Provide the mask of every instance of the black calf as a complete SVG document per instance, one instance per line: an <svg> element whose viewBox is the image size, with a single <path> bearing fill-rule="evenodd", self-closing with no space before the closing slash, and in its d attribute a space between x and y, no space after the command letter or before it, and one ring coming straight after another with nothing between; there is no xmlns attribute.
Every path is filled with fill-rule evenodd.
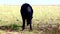
<svg viewBox="0 0 60 34"><path fill-rule="evenodd" d="M25 28L25 20L27 20L27 25L31 24L30 25L30 30L32 30L32 22L33 10L31 6L27 3L26 3L22 5L21 8L21 14L23 22L22 29L23 31Z"/></svg>

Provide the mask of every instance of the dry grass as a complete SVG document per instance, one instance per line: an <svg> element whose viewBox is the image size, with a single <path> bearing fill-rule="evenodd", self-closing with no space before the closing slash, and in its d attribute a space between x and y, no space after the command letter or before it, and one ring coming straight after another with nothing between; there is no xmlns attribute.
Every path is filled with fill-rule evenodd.
<svg viewBox="0 0 60 34"><path fill-rule="evenodd" d="M30 33L35 34L42 34L42 30L40 33L38 26L39 25L40 26L42 26L38 24L43 23L59 23L60 25L60 6L56 6L58 5L54 6L32 6L34 11L33 20L32 19L33 31L32 32L26 31L14 32L8 32L10 31L7 32L3 30L0 30L0 33L3 34L7 34L5 33L10 34L14 34L12 33L17 34L22 34L20 33L27 34L32 34ZM19 25L20 27L22 25L22 21L20 13L20 6L18 5L19 6L12 5L14 6L10 5L0 5L0 26L4 26L7 25L7 26L11 24L15 24L14 23Z"/></svg>

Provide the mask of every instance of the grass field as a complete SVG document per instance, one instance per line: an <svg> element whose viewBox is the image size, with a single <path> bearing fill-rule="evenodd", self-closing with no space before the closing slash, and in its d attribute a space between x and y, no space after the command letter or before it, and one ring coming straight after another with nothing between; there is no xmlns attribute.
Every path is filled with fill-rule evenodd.
<svg viewBox="0 0 60 34"><path fill-rule="evenodd" d="M33 15L32 26L33 24L36 28L37 26L37 24L42 23L52 23L52 22L56 23L60 23L60 6L58 5L50 5L52 6L48 5L43 5L39 6L32 6L33 8L34 14ZM19 25L20 27L22 25L22 21L20 11L21 6L17 5L0 5L0 26L4 26L7 25L7 26L11 24L15 24L14 23ZM30 33L33 33L35 30L32 32L25 31L28 33L26 34Z"/></svg>

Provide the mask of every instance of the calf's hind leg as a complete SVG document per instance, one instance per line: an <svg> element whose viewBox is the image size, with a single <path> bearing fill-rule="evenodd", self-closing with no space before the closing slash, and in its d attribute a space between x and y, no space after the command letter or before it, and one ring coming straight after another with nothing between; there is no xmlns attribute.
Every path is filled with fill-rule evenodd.
<svg viewBox="0 0 60 34"><path fill-rule="evenodd" d="M27 26L30 25L30 30L32 30L32 19L27 19Z"/></svg>
<svg viewBox="0 0 60 34"><path fill-rule="evenodd" d="M22 30L26 29L25 28L25 19L23 17L22 21L23 20Z"/></svg>

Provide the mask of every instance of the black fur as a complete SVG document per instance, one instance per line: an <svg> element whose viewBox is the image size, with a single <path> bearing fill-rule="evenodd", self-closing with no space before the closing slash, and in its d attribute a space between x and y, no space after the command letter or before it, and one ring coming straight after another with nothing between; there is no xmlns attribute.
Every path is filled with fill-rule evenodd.
<svg viewBox="0 0 60 34"><path fill-rule="evenodd" d="M32 30L32 23L33 11L32 7L27 3L26 3L21 6L21 10L19 11L21 11L22 21L23 21L22 30L26 29L25 28L25 20L27 20L27 25L30 25L30 30Z"/></svg>

